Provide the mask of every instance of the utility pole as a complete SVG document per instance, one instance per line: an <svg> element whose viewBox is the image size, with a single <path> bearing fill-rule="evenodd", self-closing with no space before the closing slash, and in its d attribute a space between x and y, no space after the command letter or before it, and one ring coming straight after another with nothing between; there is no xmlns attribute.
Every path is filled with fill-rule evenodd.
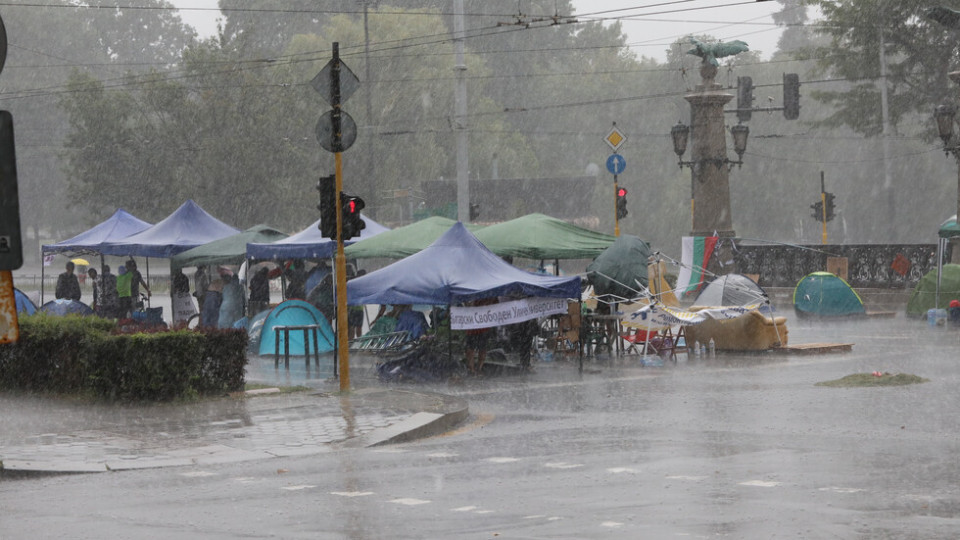
<svg viewBox="0 0 960 540"><path fill-rule="evenodd" d="M468 135L466 122L467 106L467 97L465 75L466 67L464 57L464 7L463 0L454 0L454 37L456 57L456 63L454 67L456 72L454 129L456 133L457 209L458 220L465 223L470 222L470 202L468 168Z"/></svg>
<svg viewBox="0 0 960 540"><path fill-rule="evenodd" d="M364 8L363 20L364 32L364 58L365 80L367 84L365 95L366 121L368 140L370 145L374 144L373 133L373 126L372 99L373 85L371 84L370 47L369 24L368 25L369 5L371 0L362 0ZM361 187L361 191L371 194L375 193L375 173L376 161L373 159L364 159L364 176Z"/></svg>

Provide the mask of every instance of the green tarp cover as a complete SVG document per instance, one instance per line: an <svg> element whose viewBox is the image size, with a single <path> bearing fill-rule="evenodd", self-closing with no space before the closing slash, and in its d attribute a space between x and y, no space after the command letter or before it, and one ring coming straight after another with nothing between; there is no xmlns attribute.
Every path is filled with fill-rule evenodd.
<svg viewBox="0 0 960 540"><path fill-rule="evenodd" d="M171 258L171 268L180 268L211 265L239 265L245 260L248 243L272 243L287 237L288 235L266 225L261 224L252 227L240 233L189 249Z"/></svg>
<svg viewBox="0 0 960 540"><path fill-rule="evenodd" d="M806 276L799 281L794 292L793 301L795 310L798 315L827 316L840 316L865 315L865 309L859 295L841 278L831 273L825 272L814 272Z"/></svg>
<svg viewBox="0 0 960 540"><path fill-rule="evenodd" d="M906 311L908 316L925 316L927 310L935 308L937 280L937 270L933 269L923 276L915 288L908 302ZM946 309L949 305L950 301L956 299L960 300L960 265L954 264L945 264L942 268L942 272L939 303L937 307Z"/></svg>
<svg viewBox="0 0 960 540"><path fill-rule="evenodd" d="M597 295L611 294L626 299L634 299L642 297L642 287L638 286L637 281L645 288L648 284L648 260L652 253L651 249L648 243L635 236L629 235L620 235L611 246L600 254L587 268L587 276Z"/></svg>
<svg viewBox="0 0 960 540"><path fill-rule="evenodd" d="M388 258L401 259L422 251L450 229L457 222L445 217L435 216L384 232L370 238L362 240L346 247L344 251L346 258L351 259L374 258ZM467 229L475 232L482 227L474 225L466 225Z"/></svg>
<svg viewBox="0 0 960 540"><path fill-rule="evenodd" d="M477 238L496 255L539 260L544 259L593 259L614 243L616 237L580 227L543 214L535 213L487 227L475 233Z"/></svg>

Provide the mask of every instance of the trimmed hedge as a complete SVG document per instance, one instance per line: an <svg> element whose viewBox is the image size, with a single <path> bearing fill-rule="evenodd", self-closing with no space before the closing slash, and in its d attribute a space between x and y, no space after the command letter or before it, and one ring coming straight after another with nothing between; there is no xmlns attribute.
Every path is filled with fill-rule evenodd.
<svg viewBox="0 0 960 540"><path fill-rule="evenodd" d="M20 317L20 340L16 344L0 346L0 388L61 393L81 393L111 400L137 400L162 401L206 395L216 395L243 389L248 336L244 330L178 331L143 333L119 333L115 322L99 318L71 316L59 317L38 314Z"/></svg>

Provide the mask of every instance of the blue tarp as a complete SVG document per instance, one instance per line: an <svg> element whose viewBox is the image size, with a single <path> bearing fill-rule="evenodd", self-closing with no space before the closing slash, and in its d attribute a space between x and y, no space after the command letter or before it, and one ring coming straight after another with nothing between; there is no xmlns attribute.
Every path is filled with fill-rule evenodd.
<svg viewBox="0 0 960 540"><path fill-rule="evenodd" d="M103 244L101 252L108 255L167 258L193 248L219 239L238 234L239 230L227 225L210 215L192 200L188 200L169 216L152 227L120 240Z"/></svg>
<svg viewBox="0 0 960 540"><path fill-rule="evenodd" d="M248 259L265 260L310 259L319 259L330 258L335 254L337 244L333 240L322 237L319 228L320 221L318 220L307 228L285 239L272 243L253 243L247 244L247 255ZM360 216L366 225L359 237L343 242L346 246L390 230L365 216Z"/></svg>
<svg viewBox="0 0 960 540"><path fill-rule="evenodd" d="M42 246L42 253L81 252L87 251L98 252L104 243L119 241L152 227L150 223L143 221L122 209L118 209L111 217L90 229L72 238L57 243Z"/></svg>
<svg viewBox="0 0 960 540"><path fill-rule="evenodd" d="M319 325L319 352L324 353L334 350L334 336L331 326L323 315L316 307L302 300L287 300L274 308L266 317L260 329L259 355L273 355L276 351L276 333L274 329L277 326L294 326ZM289 331L289 355L305 355L303 331ZM283 338L283 333L281 333L280 352L284 353ZM314 349L311 340L311 353Z"/></svg>
<svg viewBox="0 0 960 540"><path fill-rule="evenodd" d="M347 282L348 303L352 305L367 304L412 304L445 305L458 304L484 298L513 295L565 298L580 298L580 277L556 277L530 273L510 265L487 248L459 222L426 249L379 270Z"/></svg>

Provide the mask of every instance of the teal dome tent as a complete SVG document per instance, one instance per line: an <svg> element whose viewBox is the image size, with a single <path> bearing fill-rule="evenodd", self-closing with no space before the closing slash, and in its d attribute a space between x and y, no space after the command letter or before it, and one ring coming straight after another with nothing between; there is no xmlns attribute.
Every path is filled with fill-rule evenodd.
<svg viewBox="0 0 960 540"><path fill-rule="evenodd" d="M865 309L862 301L858 294L841 278L831 273L825 272L814 272L806 276L799 281L794 291L793 300L795 310L798 316L828 317L865 315Z"/></svg>

